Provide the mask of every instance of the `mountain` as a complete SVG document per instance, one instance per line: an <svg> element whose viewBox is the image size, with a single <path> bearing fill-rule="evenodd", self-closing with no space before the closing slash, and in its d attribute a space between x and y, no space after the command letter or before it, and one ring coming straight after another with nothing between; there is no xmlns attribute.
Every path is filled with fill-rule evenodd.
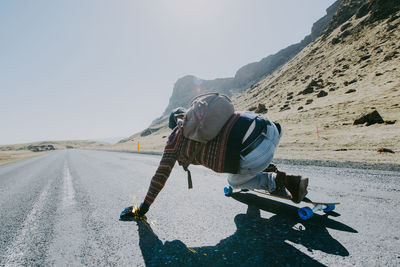
<svg viewBox="0 0 400 267"><path fill-rule="evenodd" d="M400 30L400 0L344 0L335 2L327 11L327 15L315 23L311 34L302 41L256 63L249 64L241 68L233 78L217 79L222 92L230 92L237 110L253 110L261 115L280 122L283 126L284 134L277 152L277 157L288 158L349 160L380 162L400 162L400 126L398 121L400 117ZM140 140L142 149L161 150L169 133L166 124L167 115L155 120L149 128L122 141L119 145L134 145ZM168 114L168 110L189 100L193 91L200 92L217 88L213 81L203 81L191 75L177 80L170 103L164 114ZM363 113L378 114L381 118L377 124L369 123L355 124ZM289 61L279 61L280 55ZM262 66L259 71L256 66Z"/></svg>
<svg viewBox="0 0 400 267"><path fill-rule="evenodd" d="M257 62L250 63L240 68L232 78L220 78L213 80L206 80L195 77L197 76L189 75L178 79L174 86L172 94L170 98L169 103L163 114L167 115L175 108L180 106L188 108L188 104L192 98L199 94L210 92L219 92L231 96L232 94L240 92L269 75L289 61L301 51L305 47L310 43L317 39L327 27L329 22L336 12L342 0L338 0L326 10L327 14L323 17L313 24L310 35L306 36L303 40L298 43L289 46L281 50L277 53L266 57Z"/></svg>

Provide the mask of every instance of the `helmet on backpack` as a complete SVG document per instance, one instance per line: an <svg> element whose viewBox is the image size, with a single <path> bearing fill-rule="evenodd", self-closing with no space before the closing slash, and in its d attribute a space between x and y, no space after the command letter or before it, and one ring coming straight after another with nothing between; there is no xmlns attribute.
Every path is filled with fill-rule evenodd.
<svg viewBox="0 0 400 267"><path fill-rule="evenodd" d="M179 108L175 108L171 113L169 117L169 122L168 126L170 129L174 129L177 125L177 116L178 118L179 114L182 114L182 118L186 111L183 107L177 107Z"/></svg>

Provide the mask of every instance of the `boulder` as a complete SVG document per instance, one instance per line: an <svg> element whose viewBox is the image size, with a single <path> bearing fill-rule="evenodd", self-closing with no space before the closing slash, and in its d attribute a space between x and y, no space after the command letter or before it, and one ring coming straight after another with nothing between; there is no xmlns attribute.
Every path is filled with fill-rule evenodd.
<svg viewBox="0 0 400 267"><path fill-rule="evenodd" d="M356 92L356 90L355 89L351 89L345 92L347 94Z"/></svg>
<svg viewBox="0 0 400 267"><path fill-rule="evenodd" d="M289 104L286 104L280 108L280 112L287 110L291 109L290 108Z"/></svg>
<svg viewBox="0 0 400 267"><path fill-rule="evenodd" d="M349 22L347 23L342 26L341 25L340 31L344 31L351 27L352 25L353 24Z"/></svg>
<svg viewBox="0 0 400 267"><path fill-rule="evenodd" d="M372 56L368 54L369 55L365 55L361 57L360 58L359 62L364 61L370 58Z"/></svg>
<svg viewBox="0 0 400 267"><path fill-rule="evenodd" d="M350 81L346 81L345 80L344 85L347 86L349 85L357 82L357 79L354 79Z"/></svg>
<svg viewBox="0 0 400 267"><path fill-rule="evenodd" d="M380 148L376 150L378 151L376 152L383 153L394 153L392 154L396 153L392 150L387 148Z"/></svg>
<svg viewBox="0 0 400 267"><path fill-rule="evenodd" d="M266 113L268 110L265 105L266 104L259 103L257 108L255 110L256 113Z"/></svg>
<svg viewBox="0 0 400 267"><path fill-rule="evenodd" d="M399 54L399 52L395 51L393 52L392 52L386 55L384 59L384 61L386 61L391 60L391 59L396 57L397 54Z"/></svg>
<svg viewBox="0 0 400 267"><path fill-rule="evenodd" d="M309 84L308 87L309 87L323 88L324 87L323 85L323 81L322 79L316 80L313 79Z"/></svg>
<svg viewBox="0 0 400 267"><path fill-rule="evenodd" d="M308 87L302 91L299 92L299 95L302 94L304 95L313 93L314 91L313 87Z"/></svg>
<svg viewBox="0 0 400 267"><path fill-rule="evenodd" d="M341 40L337 37L335 37L331 40L331 44L334 45L340 43Z"/></svg>
<svg viewBox="0 0 400 267"><path fill-rule="evenodd" d="M384 121L376 109L373 111L368 113L364 113L359 116L354 122L353 125L366 124L367 126L378 123L379 124L385 123L384 122Z"/></svg>
<svg viewBox="0 0 400 267"><path fill-rule="evenodd" d="M322 90L317 94L317 96L318 98L327 96L328 94L326 91Z"/></svg>

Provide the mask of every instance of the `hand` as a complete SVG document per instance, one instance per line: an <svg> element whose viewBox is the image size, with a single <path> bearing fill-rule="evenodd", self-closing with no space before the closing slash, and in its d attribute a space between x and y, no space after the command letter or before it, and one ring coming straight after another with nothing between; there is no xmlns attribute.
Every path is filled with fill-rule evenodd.
<svg viewBox="0 0 400 267"><path fill-rule="evenodd" d="M133 211L134 207L132 206L128 206L130 207L127 207L122 211L120 215L120 219L125 219L129 217L132 217L133 215Z"/></svg>

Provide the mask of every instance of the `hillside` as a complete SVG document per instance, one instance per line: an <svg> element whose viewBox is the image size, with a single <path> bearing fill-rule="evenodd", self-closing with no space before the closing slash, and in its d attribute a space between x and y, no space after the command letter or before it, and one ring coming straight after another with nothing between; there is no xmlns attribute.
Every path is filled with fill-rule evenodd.
<svg viewBox="0 0 400 267"><path fill-rule="evenodd" d="M400 22L399 1L381 0L369 1L362 5L366 1L344 0L340 5L320 37L306 47L285 65L241 93L237 93L232 97L237 110L253 110L273 120L279 121L284 126L284 134L276 157L286 158L317 159L400 163L400 128L399 124L400 112L400 66L399 58ZM152 150L161 151L168 133L165 119L158 121L148 129L125 140L115 147L121 149L134 149L138 140L143 150ZM378 110L385 123L353 125L354 121L363 113L372 110ZM262 105L266 106L266 111L259 109ZM378 151L392 151L393 153Z"/></svg>
<svg viewBox="0 0 400 267"><path fill-rule="evenodd" d="M316 158L343 160L358 160L399 162L400 127L398 121L400 117L400 61L398 56L400 35L400 15L399 11L382 16L380 4L387 1L374 1L372 5L368 4L348 20L341 24L328 35L322 37L302 51L297 57L275 73L242 94L235 97L234 101L238 109L255 109L260 103L265 104L268 110L266 116L279 121L284 125L285 133L277 156L288 158ZM376 109L387 123L370 125L353 125L354 121L361 113ZM397 153L380 153L376 151L382 148L388 148Z"/></svg>

